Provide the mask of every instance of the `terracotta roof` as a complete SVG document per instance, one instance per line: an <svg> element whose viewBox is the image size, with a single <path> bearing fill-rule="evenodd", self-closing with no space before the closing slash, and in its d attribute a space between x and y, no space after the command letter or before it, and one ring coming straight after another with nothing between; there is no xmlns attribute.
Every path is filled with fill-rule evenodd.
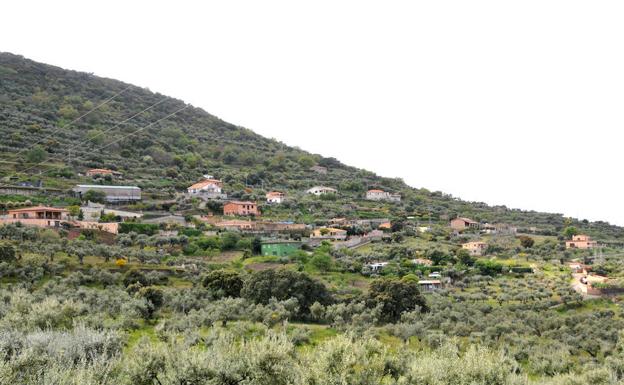
<svg viewBox="0 0 624 385"><path fill-rule="evenodd" d="M215 184L213 185L221 186L222 184L223 183L219 180L213 179L208 179L201 181L190 186L188 189L200 189L208 185Z"/></svg>
<svg viewBox="0 0 624 385"><path fill-rule="evenodd" d="M377 189L372 189L367 191L370 193L384 193L385 191Z"/></svg>
<svg viewBox="0 0 624 385"><path fill-rule="evenodd" d="M284 193L276 191L269 191L271 192L267 192L266 195L267 197L278 196L283 196L284 194Z"/></svg>
<svg viewBox="0 0 624 385"><path fill-rule="evenodd" d="M25 208L9 210L7 211L12 212L21 212L40 211L47 211L64 212L68 212L68 210L60 208L49 207L45 206L37 206L33 207Z"/></svg>
<svg viewBox="0 0 624 385"><path fill-rule="evenodd" d="M91 169L87 171L90 173L113 173L113 171L109 169L101 169L95 168L97 169Z"/></svg>

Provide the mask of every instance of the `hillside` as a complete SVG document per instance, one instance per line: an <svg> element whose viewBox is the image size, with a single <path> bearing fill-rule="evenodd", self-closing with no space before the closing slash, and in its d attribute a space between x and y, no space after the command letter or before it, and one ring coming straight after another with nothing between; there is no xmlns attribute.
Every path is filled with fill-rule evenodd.
<svg viewBox="0 0 624 385"><path fill-rule="evenodd" d="M511 223L523 229L536 228L545 235L558 234L566 225L573 225L601 240L623 240L624 236L622 229L604 222L589 222L565 218L561 215L517 210L475 202L466 202L443 193L410 187L400 180L380 177L371 172L347 166L335 159L307 152L261 136L248 129L225 122L199 108L188 106L182 101L118 81L38 63L10 53L0 53L0 132L3 139L0 144L0 175L6 184L42 180L45 186L66 189L87 179L77 174L88 168L102 167L118 170L124 174L124 183L137 184L155 198L166 199L197 180L205 173L217 176L225 182L230 196L243 199L258 199L268 190L283 190L294 196L309 187L319 184L335 187L341 192L338 199L320 207L313 202L302 199L273 213L277 217L285 217L297 220L318 220L330 217L358 217L379 214L394 217L411 216L420 221L444 222L457 215L468 216L479 221ZM360 199L366 190L374 187L401 193L404 199L400 205L368 204ZM84 114L119 93L112 101L79 119ZM328 172L323 174L310 170L315 165L326 167ZM35 142L43 151L29 150ZM186 106L187 108L172 116L167 116Z"/></svg>
<svg viewBox="0 0 624 385"><path fill-rule="evenodd" d="M274 141L228 123L183 102L117 81L37 63L11 54L0 54L0 323L0 384L150 385L201 384L376 384L501 385L624 384L624 276L623 229L603 222L580 221L553 214L516 210L457 199L440 192L431 192ZM74 197L69 189L78 183L139 185L143 190L141 202L103 202L106 196ZM216 196L181 192L208 173L222 180L206 181ZM373 187L402 195L385 201L365 200L365 192ZM33 195L13 194L20 183L44 183ZM337 194L306 194L305 190L318 184L337 188ZM112 168L123 175L85 176L89 168ZM265 193L274 189L288 193L283 201L265 203ZM220 186L232 198L258 201L261 217L252 202L225 202Z"/></svg>

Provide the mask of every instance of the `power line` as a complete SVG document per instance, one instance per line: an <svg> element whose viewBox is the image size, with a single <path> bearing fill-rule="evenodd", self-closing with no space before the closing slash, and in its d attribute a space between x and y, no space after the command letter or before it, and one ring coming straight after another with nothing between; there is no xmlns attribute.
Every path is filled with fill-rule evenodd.
<svg viewBox="0 0 624 385"><path fill-rule="evenodd" d="M104 131L99 133L93 137L78 143L78 144L74 145L68 149L69 153L69 158L71 161L71 150L72 150L110 131L132 119L141 114L147 111L164 102L168 98L164 98L159 101L146 108L143 110L116 124L112 127ZM20 171L23 173L35 168L44 163L49 162L49 159L48 159L41 162L37 163L30 167L26 169ZM60 158L56 157L52 157L52 159L60 160ZM8 177L11 177L17 173L14 173Z"/></svg>
<svg viewBox="0 0 624 385"><path fill-rule="evenodd" d="M30 149L40 143L50 138L62 128L65 128L70 126L91 113L108 103L121 94L128 90L132 86L129 86L118 92L87 112L71 121L70 123L62 127L59 127L52 131L48 136L44 138L39 140L31 145L27 147L22 149L15 154L16 156Z"/></svg>
<svg viewBox="0 0 624 385"><path fill-rule="evenodd" d="M132 132L126 135L122 136L122 137L99 148L94 150L96 153L108 147L140 132L162 121L167 119L188 108L191 105L187 105L151 123ZM64 166L53 168L47 171L57 170ZM74 157L74 159L78 159L82 157Z"/></svg>
<svg viewBox="0 0 624 385"><path fill-rule="evenodd" d="M186 105L170 114L153 122L148 125L138 129L133 132L126 135L122 137L115 141L111 142L97 150L95 151L100 151L122 140L148 128L155 124L156 124L172 116L173 116L189 107L189 105Z"/></svg>

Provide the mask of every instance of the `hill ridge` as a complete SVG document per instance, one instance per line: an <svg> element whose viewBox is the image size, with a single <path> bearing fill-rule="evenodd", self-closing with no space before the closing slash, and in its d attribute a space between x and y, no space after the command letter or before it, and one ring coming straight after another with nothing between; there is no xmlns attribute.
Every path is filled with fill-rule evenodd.
<svg viewBox="0 0 624 385"><path fill-rule="evenodd" d="M530 210L509 209L505 206L490 206L481 202L466 202L447 194L409 186L400 179L379 177L372 172L348 166L335 159L308 152L262 136L246 128L226 122L202 109L177 99L114 79L110 79L36 62L11 53L0 53L0 130L4 139L0 145L0 179L16 173L18 178L10 182L22 182L40 179L49 187L67 188L85 180L78 174L88 168L101 167L116 169L124 173L124 181L137 184L149 192L173 196L206 173L219 176L227 184L233 198L248 199L261 199L265 190L280 189L294 195L316 184L338 187L340 198L321 207L317 202L300 201L301 207L286 207L302 219L313 220L335 216L357 216L363 213L374 213L376 209L391 217L413 217L421 221L445 221L457 215L470 217L479 221L512 223L523 228L536 227L541 231L559 233L566 225L574 225L600 239L623 239L623 228L600 221L593 222L564 218L561 214L543 213ZM161 100L165 101L115 129L113 133L86 144L73 153L71 160L44 165L27 173L19 172L31 166L24 154L16 155L19 150L43 135L58 130L53 139L41 144L45 157L66 156L63 149L103 132L133 114ZM371 204L359 201L368 188L378 188L403 194L402 204ZM104 153L94 151L120 136L150 123L183 106L188 106L184 111L142 132L141 137L132 137L110 145ZM124 87L131 87L110 103L69 127L63 125ZM309 169L314 164L329 168L327 175Z"/></svg>

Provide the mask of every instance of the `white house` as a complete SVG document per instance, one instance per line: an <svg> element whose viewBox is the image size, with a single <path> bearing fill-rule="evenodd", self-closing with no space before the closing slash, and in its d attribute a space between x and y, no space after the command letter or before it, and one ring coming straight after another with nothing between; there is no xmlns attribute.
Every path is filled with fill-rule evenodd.
<svg viewBox="0 0 624 385"><path fill-rule="evenodd" d="M372 189L367 191L366 195L366 199L369 200L385 200L388 194L388 193L382 190L376 189Z"/></svg>
<svg viewBox="0 0 624 385"><path fill-rule="evenodd" d="M384 267L388 265L388 262L376 262L372 263L369 263L364 266L369 269L371 272L376 273L381 271Z"/></svg>
<svg viewBox="0 0 624 385"><path fill-rule="evenodd" d="M392 193L377 189L372 189L367 191L366 196L366 200L382 201L382 200L386 201L399 202L401 201L401 195L399 194Z"/></svg>
<svg viewBox="0 0 624 385"><path fill-rule="evenodd" d="M222 193L222 188L223 184L221 180L215 179L210 177L203 180L192 185L187 188L187 193L192 196L195 196L207 198L220 198L224 199L228 197Z"/></svg>
<svg viewBox="0 0 624 385"><path fill-rule="evenodd" d="M313 194L317 196L318 196L326 194L333 194L337 193L337 190L329 187L321 186L315 186L305 191L309 194Z"/></svg>
<svg viewBox="0 0 624 385"><path fill-rule="evenodd" d="M273 191L266 193L266 199L267 203L278 204L282 203L285 199L285 194L281 192L276 191Z"/></svg>

